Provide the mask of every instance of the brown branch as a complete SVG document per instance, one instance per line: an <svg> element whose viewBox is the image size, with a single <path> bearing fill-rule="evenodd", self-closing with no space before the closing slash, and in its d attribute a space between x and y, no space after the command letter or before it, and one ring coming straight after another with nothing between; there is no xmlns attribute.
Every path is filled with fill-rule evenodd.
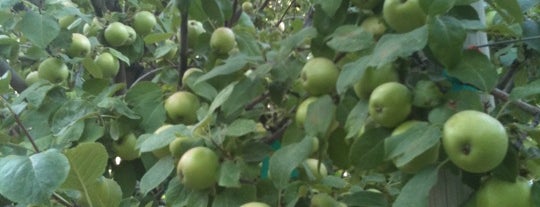
<svg viewBox="0 0 540 207"><path fill-rule="evenodd" d="M292 6L296 4L296 0L292 0L282 15L278 21L275 26L277 26L275 27L279 26L280 23L282 23L284 18L289 11L292 7Z"/></svg>
<svg viewBox="0 0 540 207"><path fill-rule="evenodd" d="M516 106L522 110L526 112L532 114L530 115L536 116L540 115L540 108L529 104L523 101L519 100L514 101L509 99L509 94L497 88L492 91L491 92L492 95L501 100L507 102L509 101Z"/></svg>
<svg viewBox="0 0 540 207"><path fill-rule="evenodd" d="M285 119L283 124L281 124L280 128L278 128L275 132L268 136L263 138L262 141L264 143L270 144L276 140L280 139L283 135L285 131L292 122L290 119Z"/></svg>
<svg viewBox="0 0 540 207"><path fill-rule="evenodd" d="M269 3L271 0L265 0L261 6L259 8L259 12L262 12L263 11L265 7L267 7Z"/></svg>
<svg viewBox="0 0 540 207"><path fill-rule="evenodd" d="M9 105L9 104L6 99L2 96L0 96L0 100L4 103L5 106L10 112L14 117L15 120L17 124L23 131L23 133L24 133L31 144L33 148L36 153L40 152L40 151L33 138L30 134L29 132L22 122L17 114Z"/></svg>
<svg viewBox="0 0 540 207"><path fill-rule="evenodd" d="M7 72L11 72L11 76L12 75L10 84L13 88L16 91L20 93L20 92L24 91L27 87L26 83L24 81L15 71L4 59L0 59L0 75L2 75Z"/></svg>
<svg viewBox="0 0 540 207"><path fill-rule="evenodd" d="M271 93L267 92L257 97L245 106L244 109L248 111L251 110L258 104L265 100L270 94Z"/></svg>
<svg viewBox="0 0 540 207"><path fill-rule="evenodd" d="M180 64L178 69L179 75L179 81L178 85L181 86L182 84L182 78L184 73L187 69L188 51L188 12L182 12L181 14L181 18L180 39Z"/></svg>

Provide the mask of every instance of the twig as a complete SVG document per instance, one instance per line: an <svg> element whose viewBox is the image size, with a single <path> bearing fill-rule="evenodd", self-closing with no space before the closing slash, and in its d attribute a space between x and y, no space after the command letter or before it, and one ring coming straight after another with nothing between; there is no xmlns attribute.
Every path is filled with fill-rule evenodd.
<svg viewBox="0 0 540 207"><path fill-rule="evenodd" d="M266 99L270 94L271 93L267 92L257 97L249 103L244 107L245 110L249 110L253 109L256 105Z"/></svg>
<svg viewBox="0 0 540 207"><path fill-rule="evenodd" d="M0 96L0 100L4 103L5 107L12 113L17 124L23 131L23 133L24 133L31 144L33 148L36 153L40 152L40 151L33 138L30 134L27 129L22 122L17 114L13 110L9 105L9 104L6 99L2 96Z"/></svg>
<svg viewBox="0 0 540 207"><path fill-rule="evenodd" d="M259 12L262 12L267 5L268 7L268 5L271 0L265 0L261 6L259 8Z"/></svg>
<svg viewBox="0 0 540 207"><path fill-rule="evenodd" d="M533 116L537 116L540 115L540 108L537 107L529 104L525 102L520 100L515 100L517 101L511 101L512 105L513 104L524 111L529 113ZM509 94L497 88L492 91L491 92L492 95L499 99L503 101L510 101L509 98Z"/></svg>
<svg viewBox="0 0 540 207"><path fill-rule="evenodd" d="M135 85L139 82L143 80L147 77L164 69L165 68L156 68L158 69L154 69L144 74L139 77L132 83L130 87L133 87Z"/></svg>
<svg viewBox="0 0 540 207"><path fill-rule="evenodd" d="M73 205L68 201L56 193L52 193L54 194L52 195L53 199L57 201L59 203L67 207L71 207L75 206Z"/></svg>
<svg viewBox="0 0 540 207"><path fill-rule="evenodd" d="M292 122L290 119L285 119L284 125L283 123L279 129L278 129L272 134L262 139L263 143L265 143L269 144L280 138L281 138L285 131Z"/></svg>
<svg viewBox="0 0 540 207"><path fill-rule="evenodd" d="M469 46L469 49L475 49L484 47L488 47L497 45L501 45L520 42L531 40L533 40L540 39L540 35L536 35L538 36L533 36L521 38L519 39L507 40L495 42L479 45L473 45Z"/></svg>
<svg viewBox="0 0 540 207"><path fill-rule="evenodd" d="M181 18L180 39L180 64L178 70L179 73L179 77L183 77L184 72L187 70L187 65L188 37L188 12L182 12L181 14ZM182 84L182 78L179 78L179 82L178 85L181 86Z"/></svg>
<svg viewBox="0 0 540 207"><path fill-rule="evenodd" d="M26 83L24 81L7 62L6 60L2 59L0 59L0 75L2 75L7 72L11 72L12 77L11 80L10 85L19 93L26 89L27 87Z"/></svg>
<svg viewBox="0 0 540 207"><path fill-rule="evenodd" d="M281 24L284 18L290 9L290 7L291 9L293 5L296 4L296 0L292 0L282 15L278 21L275 26L277 27L278 26Z"/></svg>

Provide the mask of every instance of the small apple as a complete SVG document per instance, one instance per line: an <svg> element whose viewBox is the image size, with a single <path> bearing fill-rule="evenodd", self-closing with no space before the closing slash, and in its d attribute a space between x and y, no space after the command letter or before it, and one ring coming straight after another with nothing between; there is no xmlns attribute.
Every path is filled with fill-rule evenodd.
<svg viewBox="0 0 540 207"><path fill-rule="evenodd" d="M401 123L407 118L411 111L412 105L412 97L411 93L408 88L404 85L397 82L389 82L381 85L374 89L370 96L368 107L369 109L369 114L374 121L384 127L391 128L396 126Z"/></svg>
<svg viewBox="0 0 540 207"><path fill-rule="evenodd" d="M193 145L197 140L197 139L189 137L181 136L180 137L176 137L169 145L169 149L170 153L173 157L174 158L179 158L188 150L193 147Z"/></svg>
<svg viewBox="0 0 540 207"><path fill-rule="evenodd" d="M515 182L510 182L502 180L495 178L489 178L486 182L482 184L480 188L476 193L476 207L500 207L504 206L523 207L532 207L531 187L526 179L518 177Z"/></svg>
<svg viewBox="0 0 540 207"><path fill-rule="evenodd" d="M341 206L340 202L337 201L329 195L325 193L319 193L317 194L312 196L311 201L310 207L339 207Z"/></svg>
<svg viewBox="0 0 540 207"><path fill-rule="evenodd" d="M482 173L492 170L502 162L506 155L508 146L508 136L503 125L496 119L482 112L470 110L464 110L453 115L444 123L442 141L444 149L450 160L458 167L466 171L474 173Z"/></svg>
<svg viewBox="0 0 540 207"><path fill-rule="evenodd" d="M65 64L60 60L56 58L50 57L39 64L38 69L38 75L40 79L48 80L52 83L60 83L64 81L68 78L69 74L69 71L67 65Z"/></svg>
<svg viewBox="0 0 540 207"><path fill-rule="evenodd" d="M397 166L399 170L403 172L412 174L417 172L426 166L430 164L435 163L438 159L439 155L440 141L436 145L430 148L419 155L407 163L402 166ZM411 120L404 122L394 129L391 135L396 136L404 133L408 130L422 123L422 121ZM395 165L395 159L394 162Z"/></svg>
<svg viewBox="0 0 540 207"><path fill-rule="evenodd" d="M360 26L363 30L368 32L372 34L375 39L377 39L384 34L387 28L383 18L378 16L370 16L363 20Z"/></svg>
<svg viewBox="0 0 540 207"><path fill-rule="evenodd" d="M68 29L68 28L77 18L77 16L71 15L66 15L68 16L64 16L59 19L59 25L61 29Z"/></svg>
<svg viewBox="0 0 540 207"><path fill-rule="evenodd" d="M370 10L383 3L384 0L351 0L351 3L357 7L357 8L365 10Z"/></svg>
<svg viewBox="0 0 540 207"><path fill-rule="evenodd" d="M125 25L125 28L128 33L128 37L127 41L121 46L126 46L130 45L134 43L137 37L137 33L136 32L131 26Z"/></svg>
<svg viewBox="0 0 540 207"><path fill-rule="evenodd" d="M153 150L152 153L155 157L160 158L164 157L171 154L170 153L169 146L164 146L164 147L157 149ZM168 124L164 124L166 125L163 125L157 129L156 130L154 133L154 134L158 134L162 132L168 128L172 126L173 125Z"/></svg>
<svg viewBox="0 0 540 207"><path fill-rule="evenodd" d="M309 158L305 160L304 163L311 174L317 179L321 179L329 174L328 173L326 166L322 163L321 162L319 167L319 160L311 158Z"/></svg>
<svg viewBox="0 0 540 207"><path fill-rule="evenodd" d="M383 7L383 16L385 20L392 29L399 33L405 33L413 30L424 25L426 22L427 17L420 5L418 0L385 0Z"/></svg>
<svg viewBox="0 0 540 207"><path fill-rule="evenodd" d="M137 144L137 140L136 136L132 133L128 133L128 134L122 137L118 140L113 142L112 146L115 153L123 160L132 160L136 159L140 157L140 152L137 148L136 146Z"/></svg>
<svg viewBox="0 0 540 207"><path fill-rule="evenodd" d="M186 187L197 190L200 190L208 188L215 184L217 179L219 164L219 159L216 153L210 149L206 147L199 146L190 149L182 155L178 163L177 168L177 173L181 181Z"/></svg>
<svg viewBox="0 0 540 207"><path fill-rule="evenodd" d="M234 48L236 44L235 35L233 31L229 28L225 27L220 27L215 30L212 34L210 40L210 46L213 50L219 54L226 54Z"/></svg>
<svg viewBox="0 0 540 207"><path fill-rule="evenodd" d="M28 85L30 85L40 80L39 79L38 71L31 71L30 74L29 72L25 78L25 83Z"/></svg>
<svg viewBox="0 0 540 207"><path fill-rule="evenodd" d="M250 203L246 203L240 206L241 207L269 207L271 206L265 203L257 202L248 202Z"/></svg>
<svg viewBox="0 0 540 207"><path fill-rule="evenodd" d="M197 96L189 92L185 91L180 91L174 93L165 100L164 106L167 114L170 119L175 122L179 123L188 124L194 124L197 120L197 111L200 106L200 102Z"/></svg>
<svg viewBox="0 0 540 207"><path fill-rule="evenodd" d="M148 11L139 11L134 15L133 19L133 23L132 27L139 35L144 36L150 33L153 29L157 22L155 15Z"/></svg>
<svg viewBox="0 0 540 207"><path fill-rule="evenodd" d="M414 90L413 88L413 105L417 107L424 108L432 108L440 104L443 97L443 95L439 88L433 81L427 80L421 80L416 83Z"/></svg>
<svg viewBox="0 0 540 207"><path fill-rule="evenodd" d="M71 57L83 57L88 55L91 49L91 44L89 40L85 35L78 33L72 33L72 36L71 43L67 51L67 54Z"/></svg>
<svg viewBox="0 0 540 207"><path fill-rule="evenodd" d="M118 74L120 65L118 59L111 54L107 52L103 52L95 58L94 62L98 67L101 71L103 79L107 79L114 78Z"/></svg>
<svg viewBox="0 0 540 207"><path fill-rule="evenodd" d="M301 79L302 85L305 90L312 95L316 96L330 93L335 90L337 80L340 72L336 65L330 60L326 58L320 57L310 59L306 62L301 71Z"/></svg>
<svg viewBox="0 0 540 207"><path fill-rule="evenodd" d="M303 128L309 105L318 99L318 97L308 97L308 98L301 102L296 111L295 118L296 124L301 128Z"/></svg>
<svg viewBox="0 0 540 207"><path fill-rule="evenodd" d="M206 32L206 31L204 28L202 23L198 21L194 20L188 20L188 47L192 48L195 47L197 42L200 35Z"/></svg>
<svg viewBox="0 0 540 207"><path fill-rule="evenodd" d="M390 63L382 66L378 68L368 67L365 71L363 75L360 79L354 86L353 88L357 96L362 99L368 99L373 90L380 85L384 83L391 82L395 82L399 81L399 75L395 68L394 64Z"/></svg>
<svg viewBox="0 0 540 207"><path fill-rule="evenodd" d="M246 2L243 2L241 6L243 11L249 14L251 14L254 10L253 4L249 1L244 1Z"/></svg>
<svg viewBox="0 0 540 207"><path fill-rule="evenodd" d="M102 29L103 31L103 25L99 20L98 18L94 18L90 24L88 24L88 23L83 26L83 34L85 34L87 36L97 36Z"/></svg>
<svg viewBox="0 0 540 207"><path fill-rule="evenodd" d="M110 24L109 24L104 31L104 37L107 43L114 47L122 46L123 45L129 40L130 36L129 32L125 25L119 22L114 22Z"/></svg>
<svg viewBox="0 0 540 207"><path fill-rule="evenodd" d="M202 69L198 68L191 68L187 69L184 73L182 77L182 84L185 85L186 85L186 81L188 80L189 76L190 76L198 74L202 74L205 72Z"/></svg>

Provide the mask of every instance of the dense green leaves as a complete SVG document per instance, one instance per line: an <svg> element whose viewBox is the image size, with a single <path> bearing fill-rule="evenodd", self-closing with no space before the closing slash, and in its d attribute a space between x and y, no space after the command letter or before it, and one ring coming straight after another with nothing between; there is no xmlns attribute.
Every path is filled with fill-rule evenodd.
<svg viewBox="0 0 540 207"><path fill-rule="evenodd" d="M156 187L160 184L174 171L175 167L172 157L169 156L162 159L161 159L149 169L141 179L140 182L140 187L141 191L143 194L147 194L148 192Z"/></svg>
<svg viewBox="0 0 540 207"><path fill-rule="evenodd" d="M402 134L396 135L389 138L385 140L385 150L387 159L391 159L395 161L396 166L400 167L409 162L416 157L429 149L434 146L439 142L441 135L441 130L438 126L430 125L426 123L422 123L411 128Z"/></svg>
<svg viewBox="0 0 540 207"><path fill-rule="evenodd" d="M373 35L369 32L364 30L359 27L350 25L346 25L338 28L333 34L329 36L331 39L327 44L333 49L340 52L353 52L362 50L368 48L374 44Z"/></svg>
<svg viewBox="0 0 540 207"><path fill-rule="evenodd" d="M454 67L448 70L448 74L458 79L464 83L470 84L483 91L491 91L496 85L498 76L494 66L485 55L477 51L473 50L466 50L463 54L461 61Z"/></svg>
<svg viewBox="0 0 540 207"><path fill-rule="evenodd" d="M272 180L275 187L279 189L284 189L288 184L291 176L291 172L303 162L309 155L311 151L312 147L312 142L310 137L305 137L300 142L288 145L283 147L274 153L270 159L269 166L269 176Z"/></svg>
<svg viewBox="0 0 540 207"><path fill-rule="evenodd" d="M453 68L458 62L459 64L463 51L463 43L467 35L465 30L457 19L447 16L443 16L439 17L434 17L429 19L428 24L429 36L428 45L434 55L441 64L448 68Z"/></svg>
<svg viewBox="0 0 540 207"><path fill-rule="evenodd" d="M431 189L437 182L439 168L433 166L431 167L425 168L413 176L405 185L401 191L395 202L392 206L428 206L429 193Z"/></svg>
<svg viewBox="0 0 540 207"><path fill-rule="evenodd" d="M57 22L54 18L50 16L37 13L38 12L29 11L24 15L23 19L19 22L18 27L19 29L32 43L41 48L45 48L50 42L54 40L59 33L60 32L60 28Z"/></svg>

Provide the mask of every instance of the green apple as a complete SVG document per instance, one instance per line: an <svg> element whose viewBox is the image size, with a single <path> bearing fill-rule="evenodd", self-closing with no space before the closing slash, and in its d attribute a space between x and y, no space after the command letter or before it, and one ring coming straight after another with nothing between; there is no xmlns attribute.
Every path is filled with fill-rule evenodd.
<svg viewBox="0 0 540 207"><path fill-rule="evenodd" d="M38 71L32 71L26 75L25 79L25 83L28 85L30 85L40 80L39 79Z"/></svg>
<svg viewBox="0 0 540 207"><path fill-rule="evenodd" d="M98 18L94 18L90 24L88 24L88 23L83 26L83 34L85 34L87 36L97 36L102 29L103 31L103 25L99 20Z"/></svg>
<svg viewBox="0 0 540 207"><path fill-rule="evenodd" d="M320 193L313 195L311 199L310 207L339 207L341 206L340 202L337 201L329 195L325 193Z"/></svg>
<svg viewBox="0 0 540 207"><path fill-rule="evenodd" d="M486 182L482 184L480 188L476 193L476 207L500 207L504 206L521 207L532 207L531 187L526 179L518 177L515 182L510 182L502 180L495 178L489 178Z"/></svg>
<svg viewBox="0 0 540 207"><path fill-rule="evenodd" d="M56 58L50 57L45 60L39 64L38 69L38 75L40 79L48 80L52 83L60 83L64 81L68 78L69 74L69 71L67 65L65 64L60 60Z"/></svg>
<svg viewBox="0 0 540 207"><path fill-rule="evenodd" d="M322 163L321 162L319 167L319 160L311 158L309 158L304 161L304 163L305 165L311 174L312 175L317 179L319 180L328 175L328 172L326 166Z"/></svg>
<svg viewBox="0 0 540 207"><path fill-rule="evenodd" d="M407 118L411 111L412 105L412 97L411 93L408 88L404 85L397 82L389 82L381 85L374 89L370 96L368 107L369 109L369 114L375 123L377 123L384 127L391 128L396 126L403 122Z"/></svg>
<svg viewBox="0 0 540 207"><path fill-rule="evenodd" d="M368 32L372 34L375 39L377 39L385 33L387 28L383 18L379 16L370 16L363 20L360 26L363 30Z"/></svg>
<svg viewBox="0 0 540 207"><path fill-rule="evenodd" d="M253 4L249 1L244 1L246 2L243 2L241 6L243 11L249 14L251 14L254 10Z"/></svg>
<svg viewBox="0 0 540 207"><path fill-rule="evenodd" d="M77 18L77 16L71 15L66 15L68 16L64 16L59 19L59 25L61 29L68 29L68 28Z"/></svg>
<svg viewBox="0 0 540 207"><path fill-rule="evenodd" d="M171 154L170 153L169 146L164 146L164 147L157 149L153 150L152 153L155 157L160 158L164 157ZM166 125L162 125L162 126L155 130L154 134L158 134L171 127L173 126L169 124L164 124Z"/></svg>
<svg viewBox="0 0 540 207"><path fill-rule="evenodd" d="M246 203L240 206L241 207L269 207L271 206L265 203L257 202L248 202L250 203Z"/></svg>
<svg viewBox="0 0 540 207"><path fill-rule="evenodd" d="M138 11L133 17L133 22L132 26L133 28L139 35L144 36L150 33L153 29L157 22L155 15L148 11Z"/></svg>
<svg viewBox="0 0 540 207"><path fill-rule="evenodd" d="M296 111L295 116L295 121L297 125L301 128L303 128L309 105L318 99L318 97L308 97L308 98L301 102Z"/></svg>
<svg viewBox="0 0 540 207"><path fill-rule="evenodd" d="M128 40L129 42L130 34L128 30L125 25L119 22L114 22L110 24L109 24L104 31L104 37L107 43L112 46L116 47L124 45Z"/></svg>
<svg viewBox="0 0 540 207"><path fill-rule="evenodd" d="M399 81L399 75L395 68L394 64L390 63L382 66L378 68L368 67L365 71L363 75L360 79L354 86L353 88L357 96L362 99L368 99L373 90L380 85L384 83L391 82L395 82Z"/></svg>
<svg viewBox="0 0 540 207"><path fill-rule="evenodd" d="M399 33L403 33L411 31L419 27L423 26L426 22L427 17L422 8L420 7L419 0L385 0L383 7L383 16L388 25L394 30Z"/></svg>
<svg viewBox="0 0 540 207"><path fill-rule="evenodd" d="M493 169L501 163L506 155L508 146L508 137L504 127L498 120L482 112L470 110L465 110L452 115L445 123L443 129L443 135L442 139L443 147L450 160L457 166L466 171L474 173L481 173L489 171Z"/></svg>
<svg viewBox="0 0 540 207"><path fill-rule="evenodd" d="M113 142L112 146L115 153L123 160L132 160L136 159L140 157L140 151L136 148L137 142L137 137L132 133L128 133L128 134L122 137L118 140Z"/></svg>
<svg viewBox="0 0 540 207"><path fill-rule="evenodd" d="M413 88L413 105L417 107L424 108L432 108L440 104L443 97L443 95L439 88L433 81L427 80L421 80L416 83L414 90Z"/></svg>
<svg viewBox="0 0 540 207"><path fill-rule="evenodd" d="M200 102L197 96L189 92L185 91L180 91L174 93L165 100L164 106L168 117L173 121L177 123L190 124L194 124L197 120L197 111L200 106Z"/></svg>
<svg viewBox="0 0 540 207"><path fill-rule="evenodd" d="M103 52L95 58L94 62L99 69L101 70L102 76L105 79L115 78L119 71L119 67L120 67L119 61L116 57L111 54L107 52Z"/></svg>
<svg viewBox="0 0 540 207"><path fill-rule="evenodd" d="M229 28L225 27L222 27L215 29L211 36L210 41L210 47L211 47L213 51L217 52L219 54L226 54L233 49L236 45L235 35L233 31Z"/></svg>
<svg viewBox="0 0 540 207"><path fill-rule="evenodd" d="M412 174L417 172L426 166L430 164L434 163L438 160L440 144L439 141L436 145L430 148L419 155L413 159L409 162L401 166L396 166L399 170L403 172ZM396 136L404 133L408 130L422 123L422 121L411 120L404 122L394 129L391 135ZM395 159L394 162L395 165Z"/></svg>
<svg viewBox="0 0 540 207"><path fill-rule="evenodd" d="M90 52L91 48L91 44L89 40L85 35L78 33L72 33L72 36L71 43L67 51L67 54L71 57L82 57L87 56Z"/></svg>
<svg viewBox="0 0 540 207"><path fill-rule="evenodd" d="M370 10L381 4L385 0L351 0L351 3L357 7L357 8L366 10Z"/></svg>
<svg viewBox="0 0 540 207"><path fill-rule="evenodd" d="M218 173L219 163L219 159L216 153L209 148L200 146L201 147L195 147L189 150L183 154L178 163L177 168L177 173L181 181L186 187L197 190L200 190L208 188L214 185L217 179Z"/></svg>
<svg viewBox="0 0 540 207"><path fill-rule="evenodd" d="M125 25L125 28L128 33L128 40L121 46L126 46L130 45L134 43L137 37L137 34L135 30L130 26Z"/></svg>
<svg viewBox="0 0 540 207"><path fill-rule="evenodd" d="M198 21L194 20L188 20L188 47L192 48L195 47L197 42L200 35L206 32L206 31L204 28L202 23Z"/></svg>
<svg viewBox="0 0 540 207"><path fill-rule="evenodd" d="M301 82L304 89L310 94L316 96L330 93L335 91L336 83L340 72L336 65L330 60L326 58L321 57L317 57L311 59L306 62L301 71Z"/></svg>
<svg viewBox="0 0 540 207"><path fill-rule="evenodd" d="M182 84L185 85L186 85L186 83L189 77L193 75L199 74L203 74L205 72L202 69L198 68L190 68L188 69L184 72L184 73L182 77Z"/></svg>
<svg viewBox="0 0 540 207"><path fill-rule="evenodd" d="M181 137L176 137L169 145L169 151L173 158L179 158L188 150L193 147L194 143L198 140L196 139L191 137L179 136Z"/></svg>

